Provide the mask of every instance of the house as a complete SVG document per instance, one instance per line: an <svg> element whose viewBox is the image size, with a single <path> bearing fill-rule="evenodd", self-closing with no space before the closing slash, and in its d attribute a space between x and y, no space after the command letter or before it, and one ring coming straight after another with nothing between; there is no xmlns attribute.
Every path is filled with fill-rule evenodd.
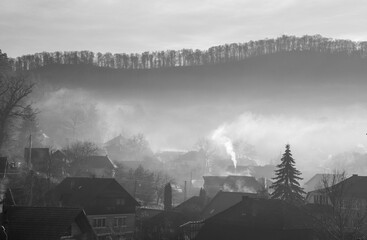
<svg viewBox="0 0 367 240"><path fill-rule="evenodd" d="M95 178L71 177L65 179L51 191L48 194L51 200L50 204L69 207L78 207L83 208L99 239L118 239L120 238L131 239L135 229L135 209L139 204L115 179L109 178Z"/></svg>
<svg viewBox="0 0 367 240"><path fill-rule="evenodd" d="M100 178L106 177L109 178L114 177L115 171L117 167L110 159L107 155L103 156L89 156L85 158L78 163L78 165L74 171L75 171L75 176L97 177Z"/></svg>
<svg viewBox="0 0 367 240"><path fill-rule="evenodd" d="M175 207L174 210L180 212L186 216L192 221L201 219L201 214L207 202L207 198L199 196L193 196Z"/></svg>
<svg viewBox="0 0 367 240"><path fill-rule="evenodd" d="M168 210L163 211L157 214L150 218L147 218L142 222L141 229L139 229L140 235L140 239L177 239L181 233L180 234L181 229L180 228L183 224L197 220L201 218L200 216L203 209L207 201L205 191L201 190L199 196L194 196L185 201L173 208Z"/></svg>
<svg viewBox="0 0 367 240"><path fill-rule="evenodd" d="M231 207L239 202L244 198L242 197L257 198L263 198L261 195L253 193L237 192L229 192L219 191L204 208L201 214L201 219L206 219L211 217Z"/></svg>
<svg viewBox="0 0 367 240"><path fill-rule="evenodd" d="M337 174L315 174L314 176L305 183L304 182L303 188L306 193L312 191L324 188L326 184L326 186L330 186L338 182L337 180L341 178L341 175Z"/></svg>
<svg viewBox="0 0 367 240"><path fill-rule="evenodd" d="M359 203L358 205L363 206L361 205L367 206L367 176L352 175L352 176L332 186L329 186L329 189L323 188L309 192L307 194L306 199L307 203L314 204L333 204L329 196L329 191L333 191L333 194L338 194L337 198L338 197L345 200L345 201L352 200Z"/></svg>
<svg viewBox="0 0 367 240"><path fill-rule="evenodd" d="M51 240L70 239L91 240L98 239L90 224L83 210L79 208L61 207L38 207L16 206L9 206L11 207L6 207L1 215L1 224L4 230L3 234L7 236L7 239L16 240Z"/></svg>
<svg viewBox="0 0 367 240"><path fill-rule="evenodd" d="M149 219L163 212L164 210L156 208L139 207L137 208L136 209L136 216L135 227L136 225L135 239L144 239L144 234L143 224Z"/></svg>
<svg viewBox="0 0 367 240"><path fill-rule="evenodd" d="M49 148L34 148L28 149L30 148L25 148L24 151L24 156L25 162L31 166L34 171L39 172L45 173L49 173L50 167L50 159L51 161Z"/></svg>
<svg viewBox="0 0 367 240"><path fill-rule="evenodd" d="M66 176L67 175L67 171L66 166L68 165L69 161L69 160L66 154L61 150L57 150L52 152L51 153L51 172L52 176L58 178L62 178Z"/></svg>
<svg viewBox="0 0 367 240"><path fill-rule="evenodd" d="M264 190L264 185L259 182L253 177L249 176L230 175L228 176L203 176L204 180L204 189L209 197L213 197L217 192L221 190L225 191L242 192L256 193Z"/></svg>
<svg viewBox="0 0 367 240"><path fill-rule="evenodd" d="M167 210L169 211L164 211L143 222L142 230L143 230L141 239L147 240L166 239L177 239L179 232L178 233L179 226L191 220L182 213L178 211L174 210Z"/></svg>
<svg viewBox="0 0 367 240"><path fill-rule="evenodd" d="M241 201L227 209L213 216L208 218L202 222L202 226L196 236L195 240L220 240L224 239L229 240L251 239L262 240L290 240L297 239L302 240L317 239L317 235L314 229L314 223L312 218L300 209L281 200L264 199L260 198L243 197Z"/></svg>

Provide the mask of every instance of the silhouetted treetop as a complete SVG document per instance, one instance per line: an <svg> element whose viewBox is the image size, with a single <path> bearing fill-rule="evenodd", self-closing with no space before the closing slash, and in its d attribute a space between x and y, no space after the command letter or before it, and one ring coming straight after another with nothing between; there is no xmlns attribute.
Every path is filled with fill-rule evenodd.
<svg viewBox="0 0 367 240"><path fill-rule="evenodd" d="M353 55L363 58L367 57L367 42L357 42L349 40L336 39L326 38L319 35L297 37L284 35L275 39L267 39L242 43L233 43L210 47L208 50L189 49L158 51L138 53L119 53L113 54L109 52L103 54L99 52L83 51L45 52L22 56L14 59L10 59L10 63L14 70L30 70L45 66L52 64L85 64L103 67L122 69L150 69L185 66L195 66L240 61L251 57L282 52L298 51L300 52L304 51L334 53Z"/></svg>

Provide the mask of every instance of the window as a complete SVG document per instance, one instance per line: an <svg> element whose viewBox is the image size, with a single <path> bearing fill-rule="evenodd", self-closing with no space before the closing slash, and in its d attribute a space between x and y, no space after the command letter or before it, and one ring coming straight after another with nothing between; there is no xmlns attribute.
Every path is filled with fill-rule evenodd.
<svg viewBox="0 0 367 240"><path fill-rule="evenodd" d="M122 198L118 199L116 199L116 205L123 206L125 204L125 200Z"/></svg>
<svg viewBox="0 0 367 240"><path fill-rule="evenodd" d="M357 200L353 200L355 201L352 201L352 209L355 210L360 210L362 206L361 202Z"/></svg>
<svg viewBox="0 0 367 240"><path fill-rule="evenodd" d="M114 220L114 227L125 227L127 223L126 219L127 221L127 218L125 217L115 217Z"/></svg>
<svg viewBox="0 0 367 240"><path fill-rule="evenodd" d="M328 202L327 196L321 195L314 195L314 203L317 204L321 204L325 205L329 203Z"/></svg>
<svg viewBox="0 0 367 240"><path fill-rule="evenodd" d="M93 221L93 227L97 228L101 228L106 227L106 218L94 218Z"/></svg>

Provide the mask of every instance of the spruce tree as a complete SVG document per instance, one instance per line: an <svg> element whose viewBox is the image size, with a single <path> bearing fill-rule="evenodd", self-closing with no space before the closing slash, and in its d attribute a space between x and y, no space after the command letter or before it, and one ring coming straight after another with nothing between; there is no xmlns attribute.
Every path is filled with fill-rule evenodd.
<svg viewBox="0 0 367 240"><path fill-rule="evenodd" d="M282 157L281 162L277 167L278 169L275 171L276 177L273 178L274 182L271 187L275 191L271 195L271 199L279 199L284 200L291 203L301 203L304 199L303 194L305 194L298 181L303 179L300 176L302 173L295 168L295 162L292 156L289 143L288 145L287 143L285 152Z"/></svg>
<svg viewBox="0 0 367 240"><path fill-rule="evenodd" d="M172 188L170 183L168 183L165 185L164 192L164 210L166 210L167 211L172 209Z"/></svg>

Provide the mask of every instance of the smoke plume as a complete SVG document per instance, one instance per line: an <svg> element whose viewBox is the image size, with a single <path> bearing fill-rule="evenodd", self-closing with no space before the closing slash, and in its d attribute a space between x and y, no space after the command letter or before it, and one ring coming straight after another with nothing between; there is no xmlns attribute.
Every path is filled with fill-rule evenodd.
<svg viewBox="0 0 367 240"><path fill-rule="evenodd" d="M227 154L230 156L233 163L235 169L237 167L237 163L236 154L234 151L233 144L230 138L225 135L225 126L223 125L214 131L211 138L215 141L221 144L225 147Z"/></svg>

